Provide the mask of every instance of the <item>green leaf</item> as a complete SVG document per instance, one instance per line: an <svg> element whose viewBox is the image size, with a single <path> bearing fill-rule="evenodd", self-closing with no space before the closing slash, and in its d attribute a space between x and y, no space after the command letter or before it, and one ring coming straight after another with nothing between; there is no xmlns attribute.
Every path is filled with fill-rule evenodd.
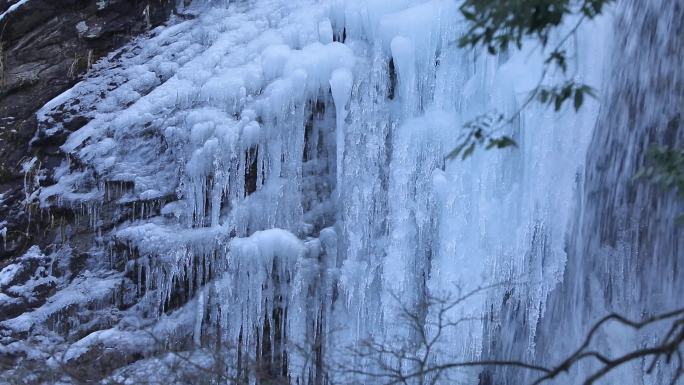
<svg viewBox="0 0 684 385"><path fill-rule="evenodd" d="M554 106L555 111L559 111L562 105L563 101L562 97L559 95L555 95Z"/></svg>
<svg viewBox="0 0 684 385"><path fill-rule="evenodd" d="M596 99L597 97L597 96L594 89L591 87L587 85L582 85L581 88L583 92Z"/></svg>
<svg viewBox="0 0 684 385"><path fill-rule="evenodd" d="M474 152L475 146L475 142L472 142L469 147L464 151L462 156L462 160L464 160L470 156Z"/></svg>
<svg viewBox="0 0 684 385"><path fill-rule="evenodd" d="M574 99L574 107L576 111L579 110L583 103L583 91L579 89L578 88L575 92Z"/></svg>
<svg viewBox="0 0 684 385"><path fill-rule="evenodd" d="M446 157L448 159L452 159L456 158L466 145L467 145L468 141L464 141L452 150Z"/></svg>
<svg viewBox="0 0 684 385"><path fill-rule="evenodd" d="M517 146L514 140L507 136L503 136L495 140L496 146L498 149L502 149L508 147L517 147Z"/></svg>
<svg viewBox="0 0 684 385"><path fill-rule="evenodd" d="M543 89L540 92L539 98L541 103L545 104L548 102L549 98L549 93L547 90Z"/></svg>
<svg viewBox="0 0 684 385"><path fill-rule="evenodd" d="M515 147L517 147L517 143L511 138L507 136L502 136L499 141L498 148Z"/></svg>
<svg viewBox="0 0 684 385"><path fill-rule="evenodd" d="M475 13L469 11L462 7L460 11L466 20L471 20L469 21L475 20Z"/></svg>

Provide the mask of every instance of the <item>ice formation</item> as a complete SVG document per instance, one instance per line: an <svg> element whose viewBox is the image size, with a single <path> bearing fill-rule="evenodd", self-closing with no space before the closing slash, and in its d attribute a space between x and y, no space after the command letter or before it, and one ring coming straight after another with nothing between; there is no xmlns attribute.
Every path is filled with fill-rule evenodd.
<svg viewBox="0 0 684 385"><path fill-rule="evenodd" d="M178 335L190 335L197 345L211 337L238 348L253 361L280 359L293 383L320 383L320 364L306 357L333 357L370 336L397 340L416 338L400 321L403 307L417 308L427 296L452 295L491 285L449 311L449 317L472 319L445 333L440 360L471 360L494 354L486 347L503 321L494 326L481 317L510 314L507 303L525 304L509 321L522 324L524 338L503 339L501 352L520 351L532 361L539 350L537 331L549 310L548 299L567 274L568 239L586 202L579 202L586 185L587 154L599 114L599 102L589 99L578 113L569 108L557 113L533 103L505 128L519 147L498 151L477 151L466 161L448 161L443 157L456 145L462 124L485 112L515 113L537 83L544 55L534 48L497 57L457 48L455 41L465 26L453 0L261 0L251 2L199 3L186 10L197 17L171 22L94 65L87 78L40 110L38 138L65 130L53 117L59 106L74 105L89 123L69 135L60 151L69 155L54 175L55 184L35 190L32 197L45 208L78 207L101 235L92 246L101 259L92 262L92 277L84 276L36 311L5 322L6 328L30 328L30 320L48 316L67 299L78 300L79 282L86 284L94 297L114 296L125 305L121 319L161 328L173 324ZM584 24L568 48L573 54L572 68L578 80L605 91L614 37L611 15ZM79 341L72 355L95 341L124 350L137 333L117 324ZM481 367L457 372L464 383L478 384ZM373 383L361 374L358 383ZM427 321L438 316L427 310ZM13 273L3 270L0 279Z"/></svg>

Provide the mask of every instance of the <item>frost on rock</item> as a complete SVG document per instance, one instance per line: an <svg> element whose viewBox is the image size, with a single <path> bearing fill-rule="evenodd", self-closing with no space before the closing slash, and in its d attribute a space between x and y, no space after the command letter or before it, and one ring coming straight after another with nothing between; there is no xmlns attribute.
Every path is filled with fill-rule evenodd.
<svg viewBox="0 0 684 385"><path fill-rule="evenodd" d="M456 145L460 127L475 116L492 111L513 114L525 100L544 58L539 51L514 52L508 57L491 57L457 49L452 42L464 29L455 1L356 1L262 0L224 4L197 4L188 9L197 17L160 27L94 65L87 78L40 110L38 138L68 134L60 150L66 157L47 183L34 194L43 209L67 208L84 210L98 233L88 271L72 279L41 307L3 322L3 327L22 331L50 316L55 308L95 301L100 312L109 297L113 321L70 339L76 341L68 359L78 359L94 345L150 355L160 352L146 345L143 329L174 338L175 350L209 346L209 340L222 342L237 369L241 361L284 366L292 383L309 383L320 375L317 361L373 336L413 336L398 321L401 306L418 307L426 295L437 296L492 285L451 310L449 316L474 319L445 334L444 359L480 359L487 340L483 315L503 313L501 297L527 304L523 318L528 338L522 349L533 356L535 329L549 293L562 278L566 257L564 241L572 219L574 196L599 106L589 99L579 113L563 110L559 116L538 105L528 108L504 129L520 146L515 150L477 152L464 162L448 162L443 157ZM584 82L600 87L605 44L597 35L606 35L607 21L603 20L579 31L577 72ZM156 363L175 359L161 354L110 374L145 373ZM73 132L55 117L68 106L84 124ZM477 369L459 372L462 381L477 383ZM13 266L0 272L0 283L12 278ZM251 379L262 375L244 368ZM507 281L525 282L514 289ZM208 359L198 350L198 363ZM428 321L437 315L425 312Z"/></svg>

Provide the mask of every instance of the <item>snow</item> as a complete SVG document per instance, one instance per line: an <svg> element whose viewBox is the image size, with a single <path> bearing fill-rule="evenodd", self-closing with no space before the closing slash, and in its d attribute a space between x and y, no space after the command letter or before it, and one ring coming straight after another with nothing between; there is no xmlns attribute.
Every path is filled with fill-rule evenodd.
<svg viewBox="0 0 684 385"><path fill-rule="evenodd" d="M32 246L17 260L13 263L9 264L3 268L0 272L0 287L4 288L11 284L15 281L18 275L24 272L25 268L21 262L26 261L33 259L39 259L44 257L40 250L38 246Z"/></svg>
<svg viewBox="0 0 684 385"><path fill-rule="evenodd" d="M10 14L14 12L21 7L28 3L29 0L19 0L8 8L8 9L1 14L0 15L0 22L2 22L3 21L5 17L9 17Z"/></svg>
<svg viewBox="0 0 684 385"><path fill-rule="evenodd" d="M22 267L18 264L11 264L3 268L0 272L0 286L4 286L8 285L11 281L16 276L19 271L19 269Z"/></svg>
<svg viewBox="0 0 684 385"><path fill-rule="evenodd" d="M301 241L294 235L282 229L268 229L270 230L257 231L248 238L236 238L232 240L230 246L232 253L236 254L239 258L253 259L259 261L263 261L264 265L268 266L278 255L286 259L282 262L289 263L294 263L303 256L305 250Z"/></svg>
<svg viewBox="0 0 684 385"><path fill-rule="evenodd" d="M86 272L83 276L78 277L66 287L60 290L43 305L31 311L23 313L17 317L1 322L0 326L10 329L16 332L25 332L31 330L36 325L40 325L45 322L49 317L53 317L67 310L71 307L76 307L88 305L95 306L99 303L105 303L112 296L115 291L116 286L120 284L122 278L118 275L100 276L98 275L96 279L94 274ZM7 291L13 294L22 294L15 291L11 288Z"/></svg>

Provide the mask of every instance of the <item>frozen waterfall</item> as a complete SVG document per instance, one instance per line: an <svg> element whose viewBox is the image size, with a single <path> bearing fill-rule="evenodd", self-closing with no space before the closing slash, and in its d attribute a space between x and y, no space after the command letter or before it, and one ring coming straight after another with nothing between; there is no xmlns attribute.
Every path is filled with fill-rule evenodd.
<svg viewBox="0 0 684 385"><path fill-rule="evenodd" d="M682 50L665 35L682 32L683 8L679 0L626 0L583 27L563 46L572 56L569 67L576 80L600 90L600 98L587 100L578 112L568 106L558 112L533 102L503 129L519 146L502 150L478 150L466 160L446 160L445 155L456 146L464 123L492 111L515 116L539 80L545 52L533 45L506 55L493 56L457 47L456 40L466 27L455 0L259 0L243 2L197 1L166 26L159 27L94 65L84 80L40 110L38 139L67 131L55 116L73 109L89 120L59 147L66 159L32 196L44 210L79 209L82 222L99 233L90 247L99 258L89 262L93 280L112 277L97 306L112 302L121 309L121 321L94 337L80 338L69 354L78 355L95 342L122 350L145 339L142 328L184 336L196 346L223 344L233 375L257 384L264 373L245 363L268 363L271 372L284 373L292 384L326 384L336 375L352 383L379 384L383 365L409 374L418 369L395 356L354 356L372 340L409 348L440 333L431 364L510 357L551 364L576 346L590 323L608 311L623 310L632 316L682 304L681 243L684 234L672 224L682 204L671 196L651 207L657 188L632 185L632 176L643 162L646 148L661 137L682 144L683 129L664 132L683 104ZM523 370L470 367L455 371L438 383L524 384L536 374ZM656 375L642 379L640 362L608 378L624 385L660 383ZM454 298L474 292L442 313L426 306L426 299ZM423 338L406 323L405 311L414 311L427 326ZM22 316L4 322L10 329L29 330L30 317ZM651 336L617 331L619 341L629 344ZM323 371L338 363L365 368L359 372ZM75 229L64 229L64 243L81 241ZM437 330L443 316L455 326ZM542 81L554 85L561 76L551 74ZM557 382L571 384L575 372ZM615 352L624 347L601 341Z"/></svg>

